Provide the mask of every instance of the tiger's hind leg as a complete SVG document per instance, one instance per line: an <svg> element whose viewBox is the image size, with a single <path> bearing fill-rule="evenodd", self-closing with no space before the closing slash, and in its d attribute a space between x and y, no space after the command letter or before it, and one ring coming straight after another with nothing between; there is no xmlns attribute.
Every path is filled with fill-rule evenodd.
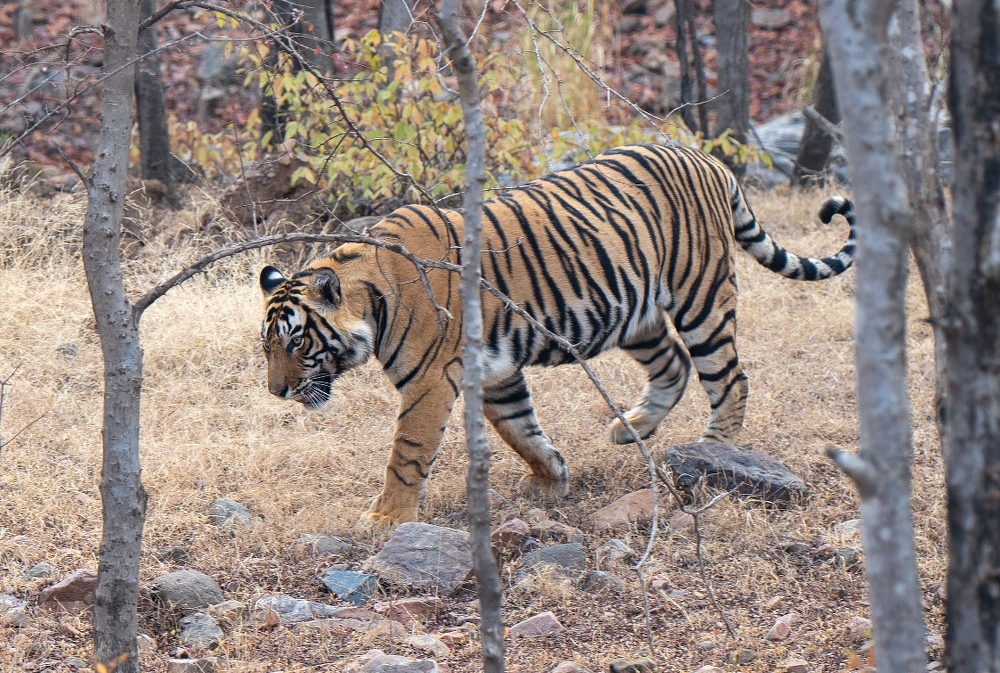
<svg viewBox="0 0 1000 673"><path fill-rule="evenodd" d="M742 369L735 344L736 330L736 301L735 280L716 290L712 310L703 307L691 316L673 315L674 324L690 355L702 386L707 393L712 409L711 415L699 441L733 443L742 429L748 392L748 380Z"/></svg>
<svg viewBox="0 0 1000 673"><path fill-rule="evenodd" d="M683 346L673 338L662 315L652 328L639 335L629 343L621 347L644 367L648 375L648 380L643 390L639 404L625 413L625 417L643 440L652 435L660 423L683 396L691 367L691 361ZM608 439L617 444L627 444L635 441L620 420L615 419L607 430Z"/></svg>
<svg viewBox="0 0 1000 673"><path fill-rule="evenodd" d="M562 497L568 494L569 474L563 457L553 446L550 439L541 429L537 421L529 392L522 372L518 372L501 383L484 388L484 414L504 441L528 463L531 471L522 478L521 487L530 494L540 493L546 496Z"/></svg>

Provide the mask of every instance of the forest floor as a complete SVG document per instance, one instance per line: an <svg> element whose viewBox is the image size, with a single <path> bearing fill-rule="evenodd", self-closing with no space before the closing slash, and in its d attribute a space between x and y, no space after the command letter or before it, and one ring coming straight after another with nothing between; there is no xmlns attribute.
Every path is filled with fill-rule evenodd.
<svg viewBox="0 0 1000 673"><path fill-rule="evenodd" d="M257 253L228 261L161 298L143 317L144 382L141 439L143 480L149 499L140 575L143 585L180 565L156 560L152 552L174 544L189 550L185 566L215 577L226 596L249 609L266 592L336 604L317 577L335 560L354 567L365 555L326 560L305 553L295 541L309 532L352 536L352 526L380 489L397 407L396 392L373 362L338 380L327 412L312 412L268 395L258 337L262 303L255 277L269 255ZM806 660L810 673L834 673L870 663L857 654L869 637L856 619L870 616L863 572L832 563L816 551L825 544L861 549L857 534L837 525L859 517L856 492L825 456L826 449L858 450L852 335L853 273L821 283L798 283L778 277L738 252L740 352L751 386L745 429L738 442L782 460L812 491L808 502L772 510L726 499L703 516L704 558L720 604L737 633L729 638L700 578L693 535L662 533L655 539L646 577L661 579L667 591L683 590L651 612L655 658L663 671L692 671L708 663L730 671L772 671L789 656ZM85 197L79 190L45 199L26 193L0 193L0 378L20 367L6 390L1 429L5 440L29 426L0 456L0 591L28 601L30 621L21 628L0 627L0 673L72 671L89 658L90 614L62 615L34 607L45 581L27 578L24 572L38 562L50 563L60 578L80 568L96 570L101 526L100 493L102 378L101 354L78 250ZM601 599L550 577L521 578L514 560L503 568L506 625L550 609L568 630L559 636L507 640L509 672L546 673L560 660L575 660L596 671L616 657L647 654L639 581L627 565L604 566L627 583L626 595ZM603 436L609 417L592 385L576 365L527 373L542 425L566 459L571 473L570 496L547 510L551 517L584 530L589 569L597 567L594 552L611 534L590 534L586 518L601 506L647 485L646 465L635 447L610 445ZM933 418L933 350L921 288L915 279L908 290L908 355L912 403L915 534L933 659L939 658L942 607L936 597L946 565L943 473ZM283 626L263 631L249 618L224 622L228 672L340 671L345 662L373 647L414 656L414 651L361 633L345 638ZM824 193L749 194L754 209L772 235L792 251L815 254L838 250L847 233L842 221L821 226L814 215ZM455 411L428 485L422 520L464 528L466 462L460 413ZM218 243L194 236L176 240L163 236L131 251L124 274L132 294L149 288ZM539 504L518 496L516 485L526 466L491 430L492 486L503 499L492 514L497 525ZM708 416L707 397L693 379L684 398L650 442L651 449L696 440ZM161 673L177 645L177 615L155 605L143 591L139 629L156 640L156 651L142 658L142 670ZM641 370L619 352L594 360L595 370L615 400L635 400L642 386ZM207 524L206 509L219 496L241 501L264 519L258 527L233 536ZM217 205L211 190L191 188L184 210L158 213L166 229L185 222L193 231ZM432 634L475 612L473 593L448 598L445 615L424 627ZM456 672L478 671L478 642L474 637L441 660ZM793 611L802 617L784 642L763 640L776 618ZM634 549L644 548L648 530L641 526L617 535ZM730 653L743 649L753 654L730 664Z"/></svg>

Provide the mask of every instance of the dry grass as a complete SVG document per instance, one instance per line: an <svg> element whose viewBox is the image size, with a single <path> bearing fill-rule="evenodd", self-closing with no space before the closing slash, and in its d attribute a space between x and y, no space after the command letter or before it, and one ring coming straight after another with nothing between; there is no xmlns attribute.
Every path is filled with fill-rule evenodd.
<svg viewBox="0 0 1000 673"><path fill-rule="evenodd" d="M397 405L396 393L372 363L337 383L329 411L314 414L266 394L264 362L256 342L261 301L254 280L263 257L248 254L174 290L145 313L142 326L145 366L142 433L143 481L150 494L141 577L146 581L171 568L153 559L152 551L176 543L190 548L189 566L218 577L228 597L250 603L267 590L327 601L314 574L323 563L296 550L293 542L305 532L346 533L380 487ZM668 670L691 670L710 663L733 670L725 656L739 646L760 654L741 670L771 671L786 656L803 656L815 671L840 671L863 638L847 633L849 617L868 614L863 576L806 556L789 556L776 547L784 540L858 547L860 540L835 533L834 524L857 517L857 496L824 456L826 448L857 449L851 325L853 275L819 284L794 283L771 274L740 254L740 348L752 388L742 441L781 459L808 483L814 495L806 506L775 512L726 501L705 516L706 554L721 601L740 636L723 647L723 625L703 594L691 538L663 536L656 544L650 571L688 593L654 612L655 645ZM25 579L25 569L47 560L63 575L79 567L95 568L100 529L101 360L82 268L75 249L84 207L82 195L64 195L51 202L0 193L0 378L21 363L3 418L5 437L43 413L42 418L0 455L0 591L33 599L42 584ZM572 473L571 496L549 513L582 528L588 513L645 484L645 466L635 448L610 446L602 436L607 417L595 404L599 398L578 367L529 372L540 421L566 456ZM644 639L636 577L620 567L632 593L619 601L597 599L555 582L533 581L507 592L506 624L551 608L570 631L555 639L508 642L510 672L533 673L574 657L598 671L612 658L637 654ZM932 418L933 373L931 340L919 285L909 288L911 385L915 440L914 503L922 582L929 599L943 577L945 555L942 469ZM229 625L230 671L339 670L339 663L373 645L362 637L344 641L285 628L265 633L238 622ZM0 671L69 670L64 658L87 653L87 638L60 626L60 617L39 613L31 628L0 631ZM845 234L843 227L813 224L821 194L753 196L756 211L773 235L793 250L812 254L837 250ZM427 492L424 520L455 525L464 509L464 448L459 416L455 413ZM140 251L127 268L131 288L146 289L207 247L203 240L173 246L155 242ZM695 440L708 416L707 400L694 381L651 445ZM525 466L492 434L494 487L507 501L495 514L497 523L536 505L514 492ZM207 506L219 496L240 500L265 518L261 528L234 538L205 525ZM642 384L639 368L616 352L599 358L594 366L615 399L634 400ZM167 652L176 645L173 618L143 599L141 628L157 639L160 653L144 661L143 670L163 671ZM775 616L794 610L804 616L790 640L775 645L761 640ZM477 671L475 644L455 652L449 661L453 671ZM212 203L199 194L193 207L168 218L196 220ZM468 613L471 595L454 603L454 613ZM933 606L927 616L938 630L941 610ZM697 644L710 638L721 646L704 652ZM642 530L623 537L640 546ZM585 544L592 551L604 540L591 536ZM86 633L87 616L71 623ZM76 344L76 355L65 355L63 344ZM514 566L504 574L513 585Z"/></svg>

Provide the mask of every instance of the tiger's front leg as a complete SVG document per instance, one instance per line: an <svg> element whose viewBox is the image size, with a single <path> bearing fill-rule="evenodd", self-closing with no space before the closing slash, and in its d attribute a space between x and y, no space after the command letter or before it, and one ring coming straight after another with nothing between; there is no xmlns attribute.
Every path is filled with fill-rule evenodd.
<svg viewBox="0 0 1000 673"><path fill-rule="evenodd" d="M402 399L391 452L386 469L383 491L373 500L371 507L358 521L358 528L369 532L388 531L400 523L417 520L419 507L424 495L427 480L457 395L452 385L446 380L437 379L436 385L420 386L412 383L401 391Z"/></svg>

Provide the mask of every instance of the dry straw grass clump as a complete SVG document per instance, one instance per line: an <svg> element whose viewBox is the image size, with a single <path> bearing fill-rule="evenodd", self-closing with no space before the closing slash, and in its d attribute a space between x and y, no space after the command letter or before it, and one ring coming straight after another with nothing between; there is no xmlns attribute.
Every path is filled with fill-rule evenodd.
<svg viewBox="0 0 1000 673"><path fill-rule="evenodd" d="M352 525L380 488L398 406L397 395L374 362L348 374L335 385L330 408L320 414L274 399L266 392L264 360L257 342L261 305L255 274L268 255L250 254L230 261L172 291L145 313L141 330L145 359L141 444L143 480L150 495L141 574L144 582L175 566L155 560L155 550L177 544L190 550L186 565L217 577L228 597L249 605L265 591L329 601L315 577L326 563L306 555L293 542L307 532L350 534ZM813 554L784 552L786 541L857 548L860 540L835 525L858 517L856 493L823 455L826 448L857 449L852 340L852 274L820 284L796 283L771 274L742 253L737 256L740 285L740 349L751 387L745 431L739 440L786 462L813 490L808 504L775 511L726 500L703 517L709 572L739 639L724 643L722 624L704 593L690 535L665 533L656 541L649 571L661 582L653 593L654 644L673 670L692 670L704 664L725 665L734 648L751 649L758 658L741 669L768 671L788 655L802 656L817 670L838 671L861 643L847 628L850 617L868 613L863 575ZM43 583L25 578L25 570L41 560L52 564L60 576L80 567L95 569L101 525L98 486L101 453L102 363L78 246L86 198L77 192L46 201L10 191L0 194L0 377L21 364L3 413L4 436L41 416L0 458L0 591L33 599ZM646 484L646 467L635 448L608 445L598 395L578 367L531 370L528 377L541 422L567 460L572 476L570 497L549 509L550 516L586 530L589 513ZM510 671L539 672L574 656L598 670L611 658L636 655L644 640L637 579L623 565L616 570L630 587L627 596L599 599L548 577L521 584L514 563L505 570L507 623L551 609L570 632L554 639L510 641ZM942 469L933 422L932 345L920 286L909 288L911 387L915 444L914 501L921 579L930 603L945 566ZM372 645L364 637L281 628L265 632L237 619L229 627L230 671L339 669L339 663ZM814 219L821 193L750 196L757 213L772 234L793 251L814 254L837 250L847 233L843 225L823 226ZM0 671L39 670L87 649L85 615L76 636L55 617L39 614L28 630L0 629ZM453 415L427 490L423 519L461 527L466 463L459 413ZM205 251L211 242L191 236L151 242L130 257L125 270L132 292L147 289ZM697 439L708 415L708 403L695 382L652 441L650 448ZM494 487L505 500L495 511L496 524L539 504L518 497L515 484L526 468L492 433ZM234 537L206 525L206 509L217 496L239 500L264 519L262 526ZM641 370L620 353L610 353L593 364L615 400L634 401L642 385ZM147 670L164 670L166 653L176 645L175 618L144 599L141 625L160 645ZM803 616L791 641L770 644L761 639L776 617L791 610ZM477 671L475 638L448 659L453 671ZM197 222L212 200L199 194L184 212L156 216ZM475 614L471 594L453 600L451 615ZM645 528L618 535L639 549ZM589 535L584 544L592 553L609 535ZM927 612L934 630L940 629L940 608Z"/></svg>

